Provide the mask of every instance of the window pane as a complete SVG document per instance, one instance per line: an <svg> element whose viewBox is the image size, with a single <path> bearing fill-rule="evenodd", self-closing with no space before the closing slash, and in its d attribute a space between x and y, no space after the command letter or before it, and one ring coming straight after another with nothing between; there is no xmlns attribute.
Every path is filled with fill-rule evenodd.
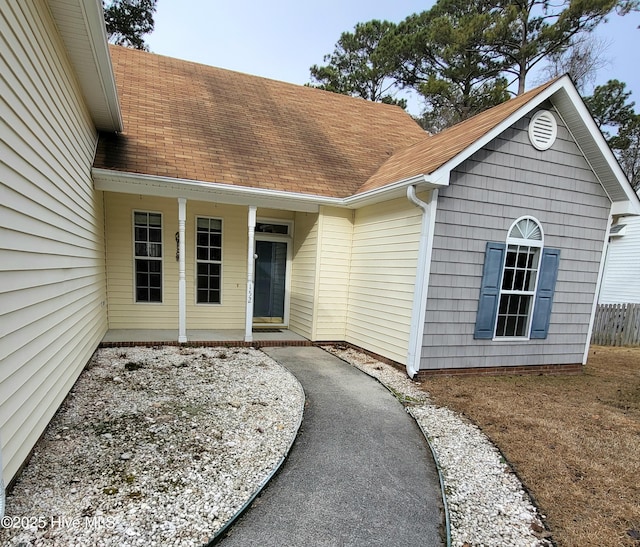
<svg viewBox="0 0 640 547"><path fill-rule="evenodd" d="M263 223L257 222L255 227L256 232L263 233L268 233L288 235L289 231L289 226L286 224L277 224Z"/></svg>
<svg viewBox="0 0 640 547"><path fill-rule="evenodd" d="M513 288L514 276L514 270L510 269L505 269L503 278L502 289L505 290L512 290Z"/></svg>
<svg viewBox="0 0 640 547"><path fill-rule="evenodd" d="M161 215L156 213L149 213L148 215L149 221L150 222L148 222L150 226L156 226L160 227L161 225Z"/></svg>
<svg viewBox="0 0 640 547"><path fill-rule="evenodd" d="M517 266L520 270L527 267L528 249L529 248L520 248L519 251L517 261Z"/></svg>
<svg viewBox="0 0 640 547"><path fill-rule="evenodd" d="M156 242L161 242L161 230L157 228L150 228L149 231L149 241Z"/></svg>
<svg viewBox="0 0 640 547"><path fill-rule="evenodd" d="M148 215L147 213L139 212L135 212L134 215L134 222L137 226L138 224L147 225L148 223Z"/></svg>
<svg viewBox="0 0 640 547"><path fill-rule="evenodd" d="M525 271L521 270L516 270L515 274L515 278L513 288L515 290L521 291L524 290L525 282Z"/></svg>

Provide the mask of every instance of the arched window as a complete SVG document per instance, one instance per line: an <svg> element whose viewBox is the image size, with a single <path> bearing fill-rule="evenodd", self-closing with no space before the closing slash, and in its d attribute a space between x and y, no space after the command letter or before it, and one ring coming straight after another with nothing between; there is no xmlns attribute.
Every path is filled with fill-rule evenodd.
<svg viewBox="0 0 640 547"><path fill-rule="evenodd" d="M560 251L556 249L549 249L544 246L544 234L541 224L532 216L523 216L514 221L509 230L505 242L488 242L485 256L474 338L499 340L512 339L546 338L550 322L551 309L557 276Z"/></svg>
<svg viewBox="0 0 640 547"><path fill-rule="evenodd" d="M503 269L495 337L528 337L531 316L538 279L538 274L543 246L543 231L538 221L531 217L523 217L514 222L508 233L505 258Z"/></svg>

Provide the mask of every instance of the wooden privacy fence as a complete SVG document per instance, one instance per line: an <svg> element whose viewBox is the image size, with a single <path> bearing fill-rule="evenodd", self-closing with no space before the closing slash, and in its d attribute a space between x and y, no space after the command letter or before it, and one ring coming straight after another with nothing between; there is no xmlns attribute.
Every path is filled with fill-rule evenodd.
<svg viewBox="0 0 640 547"><path fill-rule="evenodd" d="M600 304L597 309L594 321L591 343L599 345L618 346L625 346L640 345L640 304Z"/></svg>

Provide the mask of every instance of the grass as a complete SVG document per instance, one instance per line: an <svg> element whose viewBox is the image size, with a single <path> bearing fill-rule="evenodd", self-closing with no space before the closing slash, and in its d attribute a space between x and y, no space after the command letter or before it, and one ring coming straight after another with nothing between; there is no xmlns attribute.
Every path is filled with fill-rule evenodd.
<svg viewBox="0 0 640 547"><path fill-rule="evenodd" d="M592 347L584 374L576 376L520 376L434 377L423 381L423 386L430 394L435 404L445 406L462 413L479 426L501 450L529 491L543 514L558 546L640 547L640 348L616 348Z"/></svg>

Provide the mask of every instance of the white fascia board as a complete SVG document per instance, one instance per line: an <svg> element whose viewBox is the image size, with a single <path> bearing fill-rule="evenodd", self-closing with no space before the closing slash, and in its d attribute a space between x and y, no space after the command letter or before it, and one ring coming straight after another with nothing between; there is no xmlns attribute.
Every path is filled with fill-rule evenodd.
<svg viewBox="0 0 640 547"><path fill-rule="evenodd" d="M49 9L57 27L95 125L100 130L117 132L123 130L123 123L112 64L109 51L102 4L100 0L48 0Z"/></svg>
<svg viewBox="0 0 640 547"><path fill-rule="evenodd" d="M640 215L640 211L636 203L632 201L617 201L612 203L611 208L611 212L613 216L636 216Z"/></svg>
<svg viewBox="0 0 640 547"><path fill-rule="evenodd" d="M123 122L112 63L108 47L108 39L105 26L103 9L101 0L86 0L81 2L94 57L100 78L100 84L103 90L113 122L113 131L118 132L123 131Z"/></svg>
<svg viewBox="0 0 640 547"><path fill-rule="evenodd" d="M616 201L612 203L612 210L615 208L626 208L627 213L618 213L616 214L636 215L640 215L640 200L634 191L619 163L608 144L604 136L596 124L592 116L581 97L573 85L567 85L564 89L576 109L586 128L616 179L628 200L629 201Z"/></svg>
<svg viewBox="0 0 640 547"><path fill-rule="evenodd" d="M434 181L433 177L424 174L420 174L415 176L392 183L383 187L344 198L344 206L351 208L358 208L384 201L398 197L406 197L407 187L416 185L421 189L430 189L448 185L448 178Z"/></svg>
<svg viewBox="0 0 640 547"><path fill-rule="evenodd" d="M121 193L176 198L181 197L199 201L214 202L246 206L253 205L266 208L283 209L304 212L319 212L319 205L342 206L342 200L338 198L329 198L314 195L253 188L223 184L115 171L97 168L93 168L92 173L96 190Z"/></svg>
<svg viewBox="0 0 640 547"><path fill-rule="evenodd" d="M433 188L443 186L445 182L433 183L426 176L422 175L408 179L374 190L345 198L337 198L308 194L246 187L227 184L198 181L151 175L123 172L93 167L92 174L96 190L121 193L175 198L182 197L195 200L240 205L256 205L267 208L282 209L304 212L318 212L320 206L326 206L355 209L399 197L406 193L406 188L411 185L418 185L422 188Z"/></svg>
<svg viewBox="0 0 640 547"><path fill-rule="evenodd" d="M431 174L430 179L437 180L447 177L452 170L510 127L526 114L547 100L561 88L566 87L567 81L571 86L569 76L565 76L552 84L546 89L534 97L513 113L490 131L440 167Z"/></svg>

